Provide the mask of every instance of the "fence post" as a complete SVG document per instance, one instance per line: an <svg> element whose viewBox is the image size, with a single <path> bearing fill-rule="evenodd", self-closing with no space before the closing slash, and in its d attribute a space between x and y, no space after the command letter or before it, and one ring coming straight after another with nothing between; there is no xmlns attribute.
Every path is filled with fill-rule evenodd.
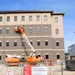
<svg viewBox="0 0 75 75"><path fill-rule="evenodd" d="M21 75L22 75L22 69L23 63L21 63Z"/></svg>
<svg viewBox="0 0 75 75"><path fill-rule="evenodd" d="M50 66L50 75L51 75L51 64Z"/></svg>
<svg viewBox="0 0 75 75"><path fill-rule="evenodd" d="M61 60L61 75L63 75L63 62Z"/></svg>

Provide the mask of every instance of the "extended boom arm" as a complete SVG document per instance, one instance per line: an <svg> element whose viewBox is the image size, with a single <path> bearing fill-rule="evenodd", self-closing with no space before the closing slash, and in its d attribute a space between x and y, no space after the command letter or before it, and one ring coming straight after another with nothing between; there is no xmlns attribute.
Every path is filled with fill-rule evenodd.
<svg viewBox="0 0 75 75"><path fill-rule="evenodd" d="M22 37L24 38L26 43L30 46L32 52L31 52L30 56L34 56L35 54L35 50L29 41L26 35L25 34L23 27L19 26L17 27L15 27L14 30L15 32L19 32L22 33Z"/></svg>

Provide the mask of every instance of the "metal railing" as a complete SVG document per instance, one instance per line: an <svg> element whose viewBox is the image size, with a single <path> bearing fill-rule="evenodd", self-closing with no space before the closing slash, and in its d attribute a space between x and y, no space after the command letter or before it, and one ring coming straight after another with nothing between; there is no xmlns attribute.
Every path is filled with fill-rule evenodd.
<svg viewBox="0 0 75 75"><path fill-rule="evenodd" d="M37 63L35 66L31 66L31 67L36 67L37 68L37 67L47 67L47 75L64 75L64 69L65 69L65 66L64 65L65 65L63 62L59 62L58 64L57 62L54 62L54 65L51 62L41 62L41 63ZM9 66L9 64L2 64L2 65L0 65L0 75L9 75L6 73L11 72L11 75L24 75L23 71L24 72L24 68L26 66L26 67L28 66L28 63L24 63L24 62L23 63L19 63L19 65L18 66ZM10 75L10 74L9 74Z"/></svg>

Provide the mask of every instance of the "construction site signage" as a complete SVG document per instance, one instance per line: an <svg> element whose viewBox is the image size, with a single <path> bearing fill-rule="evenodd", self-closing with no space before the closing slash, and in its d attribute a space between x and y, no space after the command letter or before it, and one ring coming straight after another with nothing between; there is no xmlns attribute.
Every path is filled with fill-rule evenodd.
<svg viewBox="0 0 75 75"><path fill-rule="evenodd" d="M32 75L47 75L47 67L32 67Z"/></svg>
<svg viewBox="0 0 75 75"><path fill-rule="evenodd" d="M32 75L31 72L31 67L24 67L23 71L23 75Z"/></svg>
<svg viewBox="0 0 75 75"><path fill-rule="evenodd" d="M47 75L47 67L24 67L24 71L23 75Z"/></svg>

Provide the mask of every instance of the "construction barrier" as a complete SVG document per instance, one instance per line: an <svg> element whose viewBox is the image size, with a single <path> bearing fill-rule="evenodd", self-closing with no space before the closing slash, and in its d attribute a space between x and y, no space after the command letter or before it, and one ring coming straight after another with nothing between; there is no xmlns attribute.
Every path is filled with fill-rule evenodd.
<svg viewBox="0 0 75 75"><path fill-rule="evenodd" d="M62 70L61 63L60 65L56 65L58 64L53 60L49 62L45 62L37 63L37 64L33 66L29 66L28 63L24 63L23 61L23 63L19 63L19 65L17 66L9 66L8 62L7 64L1 64L0 67L0 75L61 75L63 71ZM64 68L64 67L63 66L63 68Z"/></svg>

